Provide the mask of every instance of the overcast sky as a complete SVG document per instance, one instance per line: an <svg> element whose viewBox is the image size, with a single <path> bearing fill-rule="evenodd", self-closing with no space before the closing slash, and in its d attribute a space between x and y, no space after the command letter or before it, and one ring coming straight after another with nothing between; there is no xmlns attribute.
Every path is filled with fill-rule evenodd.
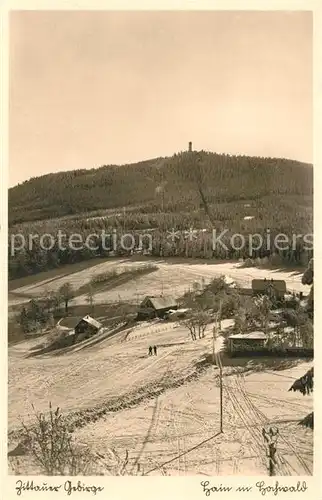
<svg viewBox="0 0 322 500"><path fill-rule="evenodd" d="M312 15L306 12L55 12L11 12L10 29L10 109L9 174L11 186L29 178L51 172L93 167L114 163L119 164L168 155L186 149L191 139L194 148L220 152L283 157L312 162L313 121L312 90Z"/></svg>

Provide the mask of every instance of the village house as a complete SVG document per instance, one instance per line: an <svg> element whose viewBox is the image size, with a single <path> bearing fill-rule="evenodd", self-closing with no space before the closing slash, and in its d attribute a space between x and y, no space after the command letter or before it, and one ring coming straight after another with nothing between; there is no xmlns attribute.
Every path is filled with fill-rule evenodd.
<svg viewBox="0 0 322 500"><path fill-rule="evenodd" d="M139 320L143 320L155 318L164 318L167 312L171 310L177 310L178 306L176 300L171 296L157 296L159 297L151 296L147 296L142 302L139 307L137 318Z"/></svg>
<svg viewBox="0 0 322 500"><path fill-rule="evenodd" d="M75 338L78 341L91 337L91 336L96 334L101 328L102 324L90 316L88 315L79 320L75 326L74 329Z"/></svg>
<svg viewBox="0 0 322 500"><path fill-rule="evenodd" d="M286 282L283 280L266 279L252 279L252 295L266 295L272 299L283 300L286 293L287 293Z"/></svg>

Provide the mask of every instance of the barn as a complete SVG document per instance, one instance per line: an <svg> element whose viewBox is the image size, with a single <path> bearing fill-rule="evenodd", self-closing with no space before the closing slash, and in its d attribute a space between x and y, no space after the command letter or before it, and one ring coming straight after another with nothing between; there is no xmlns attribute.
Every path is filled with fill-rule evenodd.
<svg viewBox="0 0 322 500"><path fill-rule="evenodd" d="M287 292L286 283L284 280L280 280L268 279L252 279L252 291L253 295L264 295L268 296L273 299L283 300L286 293Z"/></svg>
<svg viewBox="0 0 322 500"><path fill-rule="evenodd" d="M176 300L171 296L147 296L140 305L137 316L137 320L143 320L155 318L163 318L168 311L173 310L177 310L178 306Z"/></svg>
<svg viewBox="0 0 322 500"><path fill-rule="evenodd" d="M74 329L75 334L75 338L78 340L91 337L91 336L96 334L100 329L102 326L102 324L90 316L88 315L84 317L76 324L76 325Z"/></svg>

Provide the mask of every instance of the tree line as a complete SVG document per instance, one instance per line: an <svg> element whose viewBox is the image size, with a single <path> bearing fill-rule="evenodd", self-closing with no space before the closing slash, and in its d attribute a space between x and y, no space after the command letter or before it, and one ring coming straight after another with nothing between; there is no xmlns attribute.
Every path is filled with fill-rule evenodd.
<svg viewBox="0 0 322 500"><path fill-rule="evenodd" d="M122 243L122 231L118 235L114 243L112 232L107 239L98 232L91 238L91 247L74 245L59 248L58 236L52 247L47 249L42 248L39 242L35 241L30 249L24 248L17 250L12 254L10 250L10 241L8 255L8 271L10 280L71 264L96 258L107 258L113 256L128 257L136 253L141 253L155 257L176 257L227 260L244 260L245 265L249 264L249 259L252 258L251 265L270 265L274 267L286 266L305 266L313 256L313 250L307 248L304 241L299 239L294 248L276 248L265 245L265 231L262 232L264 243L260 249L251 250L247 244L248 233L244 232L246 244L242 249L234 248L235 243L231 239L231 232L223 236L220 243L214 244L214 240L211 232L205 233L200 231L191 238L183 232L177 233L172 240L171 232L156 230L152 233L128 232L135 238L134 250L126 250L124 246L132 246L132 240L126 237ZM88 230L80 233L84 242L89 234ZM67 240L74 233L75 229L67 233ZM289 234L290 242L293 234Z"/></svg>

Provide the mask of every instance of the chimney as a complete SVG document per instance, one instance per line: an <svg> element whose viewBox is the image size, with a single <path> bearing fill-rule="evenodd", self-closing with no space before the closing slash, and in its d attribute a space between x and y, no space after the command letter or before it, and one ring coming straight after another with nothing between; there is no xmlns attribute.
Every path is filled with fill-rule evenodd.
<svg viewBox="0 0 322 500"><path fill-rule="evenodd" d="M189 142L189 150L188 148L189 152L192 152L192 142Z"/></svg>

